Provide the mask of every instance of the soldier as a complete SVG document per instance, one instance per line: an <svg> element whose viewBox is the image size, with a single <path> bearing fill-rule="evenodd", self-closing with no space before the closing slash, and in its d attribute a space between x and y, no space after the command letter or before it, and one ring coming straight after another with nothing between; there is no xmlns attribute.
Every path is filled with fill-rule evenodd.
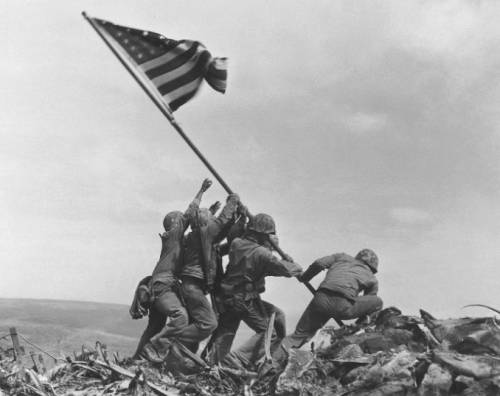
<svg viewBox="0 0 500 396"><path fill-rule="evenodd" d="M197 211L194 222L191 226L191 232L185 237L183 264L180 274L182 285L182 292L190 320L189 325L184 328L177 338L180 341L194 352L198 349L199 342L208 337L217 328L217 317L205 295L212 291L216 282L218 259L216 245L226 237L239 204L239 198L237 194L230 194L223 209L216 218L209 209L201 209Z"/></svg>
<svg viewBox="0 0 500 396"><path fill-rule="evenodd" d="M188 324L188 313L179 298L178 291L179 287L177 277L181 260L183 236L189 224L193 222L200 205L202 195L212 184L211 180L205 178L199 191L185 213L177 211L169 212L165 217L163 223L165 231L161 236L162 247L159 261L153 271L149 284L149 291L151 300L148 325L139 343L138 351L143 344L142 353L148 360L155 362L162 362L168 351L169 337L176 337ZM141 283L136 291L140 292Z"/></svg>
<svg viewBox="0 0 500 396"><path fill-rule="evenodd" d="M267 328L272 313L276 312L276 318L272 339L272 343L275 348L286 334L284 313L274 305L261 299L260 294L265 291L265 276L277 276L286 277L299 276L302 272L301 267L288 257L284 260L278 258L272 254L269 238L275 235L276 230L274 220L268 214L257 214L251 220L243 237L234 239L229 249L229 261L221 285L222 299L224 307L214 339L214 355L211 360L227 364L248 365L255 362L264 352L263 337ZM229 353L236 332L242 320L257 333L241 347L233 352Z"/></svg>
<svg viewBox="0 0 500 396"><path fill-rule="evenodd" d="M302 315L293 334L286 337L281 345L286 352L290 347L298 348L310 340L320 328L324 326L329 319L349 319L362 318L382 308L383 302L377 295L378 289L378 282L375 276L378 270L378 259L375 253L369 249L363 249L355 257L342 253L335 254L321 258L312 263L299 279L302 282L307 282L324 269L328 270L314 297ZM358 296L359 292L363 292L363 296Z"/></svg>

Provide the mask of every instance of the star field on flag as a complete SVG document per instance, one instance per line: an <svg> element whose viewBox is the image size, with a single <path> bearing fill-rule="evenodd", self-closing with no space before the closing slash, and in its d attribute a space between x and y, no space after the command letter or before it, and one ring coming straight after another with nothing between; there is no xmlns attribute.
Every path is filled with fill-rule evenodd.
<svg viewBox="0 0 500 396"><path fill-rule="evenodd" d="M219 92L224 93L226 89L227 71L227 65L226 58L220 58L212 57L208 50L199 42L188 40L173 40L154 32L117 25L107 21L95 18L91 18L99 30L113 41L117 50L127 55L129 60L138 71L150 81L165 103L174 111L193 97L198 91L204 78L212 88Z"/></svg>

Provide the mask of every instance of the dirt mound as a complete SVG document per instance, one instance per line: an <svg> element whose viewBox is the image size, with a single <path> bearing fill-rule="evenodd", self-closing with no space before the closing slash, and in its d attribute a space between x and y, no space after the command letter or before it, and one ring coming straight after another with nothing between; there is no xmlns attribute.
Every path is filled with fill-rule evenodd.
<svg viewBox="0 0 500 396"><path fill-rule="evenodd" d="M145 361L134 361L109 354L99 342L94 349L84 348L76 355L60 362L49 370L19 358L15 361L12 350L3 350L0 365L0 388L8 395L104 395L118 394L141 395L286 395L500 395L500 329L492 317L437 320L425 311L418 317L404 315L396 308L387 308L369 323L322 329L322 344L319 348L312 343L310 350L291 350L285 368L253 371L218 366L209 367L196 356L182 355L177 365L153 365Z"/></svg>

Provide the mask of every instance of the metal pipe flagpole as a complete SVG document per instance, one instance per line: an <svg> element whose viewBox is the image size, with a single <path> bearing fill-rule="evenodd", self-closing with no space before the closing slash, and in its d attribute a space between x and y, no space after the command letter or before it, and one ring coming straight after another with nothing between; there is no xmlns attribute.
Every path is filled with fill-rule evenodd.
<svg viewBox="0 0 500 396"><path fill-rule="evenodd" d="M168 106L156 95L151 91L147 82L145 82L141 76L130 63L130 61L126 60L122 55L115 47L115 46L101 30L96 26L94 21L83 10L82 15L92 27L107 46L134 79L153 102L156 106L167 119L182 138L188 145L213 175L228 194L234 193L206 158L189 138L177 122ZM274 249L284 260L287 256L280 247L271 240L269 241ZM316 291L312 285L308 282L303 282L303 283L313 295Z"/></svg>

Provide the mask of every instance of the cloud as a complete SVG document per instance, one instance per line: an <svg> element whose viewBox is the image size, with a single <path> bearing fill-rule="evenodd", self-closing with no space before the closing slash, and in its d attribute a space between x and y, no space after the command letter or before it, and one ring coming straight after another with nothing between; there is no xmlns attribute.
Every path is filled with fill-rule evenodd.
<svg viewBox="0 0 500 396"><path fill-rule="evenodd" d="M421 224L431 222L432 218L431 214L423 210L418 208L408 207L399 207L391 209L390 214L393 219L401 223L412 225L415 224Z"/></svg>
<svg viewBox="0 0 500 396"><path fill-rule="evenodd" d="M345 124L350 131L357 134L363 134L377 131L381 129L386 126L387 122L387 116L384 114L357 112L350 115L344 120Z"/></svg>

